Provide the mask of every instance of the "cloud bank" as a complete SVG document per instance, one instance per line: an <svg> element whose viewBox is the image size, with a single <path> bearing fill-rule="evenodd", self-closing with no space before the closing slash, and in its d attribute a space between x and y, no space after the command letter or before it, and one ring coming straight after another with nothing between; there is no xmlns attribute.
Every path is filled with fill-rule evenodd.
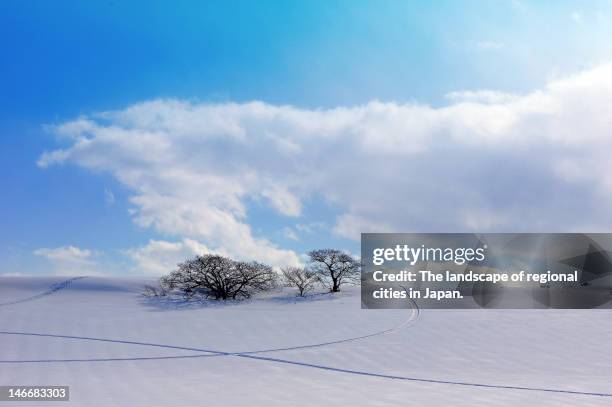
<svg viewBox="0 0 612 407"><path fill-rule="evenodd" d="M175 269L178 264L193 256L206 254L211 252L208 248L198 242L191 239L183 239L182 241L176 242L171 242L159 240L150 240L147 244L137 248L126 250L125 254L135 263L134 273L144 274L160 275L165 274Z"/></svg>
<svg viewBox="0 0 612 407"><path fill-rule="evenodd" d="M41 248L34 251L35 255L45 258L48 262L52 264L55 274L62 275L69 275L98 274L97 269L97 265L94 258L97 253L87 249L82 249L75 246L64 246L55 248Z"/></svg>
<svg viewBox="0 0 612 407"><path fill-rule="evenodd" d="M179 100L151 100L119 110L99 113L58 124L52 130L68 144L65 148L43 153L37 164L43 167L66 163L111 174L130 191L134 223L241 258L265 261L277 265L298 263L298 255L254 234L248 216L248 201L260 200L293 223L298 222L308 199L320 199L340 209L333 230L337 235L357 240L361 231L609 231L611 227L612 165L609 157L612 146L612 65L605 65L565 78L555 80L538 90L522 95L486 90L465 91L449 94L449 104L441 107L376 101L360 106L325 109L309 109L260 103L197 103Z"/></svg>

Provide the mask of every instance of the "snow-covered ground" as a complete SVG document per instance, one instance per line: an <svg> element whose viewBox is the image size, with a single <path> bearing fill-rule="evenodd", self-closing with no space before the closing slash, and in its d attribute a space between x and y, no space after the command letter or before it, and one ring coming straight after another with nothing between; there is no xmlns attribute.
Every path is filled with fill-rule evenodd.
<svg viewBox="0 0 612 407"><path fill-rule="evenodd" d="M298 301L289 290L244 302L223 304L193 304L145 299L141 294L144 280L3 277L0 282L0 385L69 385L71 401L52 405L87 406L202 406L209 405L254 406L370 406L475 405L612 406L612 310L422 310L361 310L358 289L350 288L338 295L318 295ZM20 401L17 406L36 405Z"/></svg>

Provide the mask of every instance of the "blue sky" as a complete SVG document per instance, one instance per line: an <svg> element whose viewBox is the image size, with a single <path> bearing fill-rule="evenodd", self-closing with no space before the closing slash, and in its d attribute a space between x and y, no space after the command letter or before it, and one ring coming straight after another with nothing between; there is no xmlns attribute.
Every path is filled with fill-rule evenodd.
<svg viewBox="0 0 612 407"><path fill-rule="evenodd" d="M120 274L161 271L177 257L205 248L239 257L256 257L260 247L265 261L281 264L316 246L335 246L358 253L355 230L489 230L606 228L607 214L596 205L607 198L607 181L592 189L589 176L576 171L573 152L601 170L600 148L559 151L545 144L579 114L601 116L606 94L596 94L580 80L582 73L597 82L608 75L596 70L612 60L612 5L607 2L527 2L515 1L365 2L343 1L265 2L81 2L5 1L0 4L0 168L3 196L0 202L0 274L77 273L81 271ZM136 138L148 130L160 136L153 143L172 143L171 149L158 150L181 159L162 163L171 172L215 175L198 196L162 185L165 176L125 180L134 171L157 169L156 163L125 159L133 151L122 140L110 145L105 132L121 126ZM542 113L542 105L526 115L549 114L542 128L521 116L500 131L485 118L500 111L524 116L524 105L533 106L538 90L565 107L556 113ZM208 122L199 118L211 114L240 128L251 147L220 139L194 142ZM92 151L77 146L78 138L62 135L61 126L83 118L96 125L95 129L78 130L80 136L100 141ZM171 216L151 199L159 197L202 200ZM236 225L236 233L219 239L210 221L211 211ZM265 143L272 141L303 154L288 160L286 149L269 155L278 166L250 156L267 154ZM318 159L305 153L313 144L339 158L337 164L309 165ZM417 145L398 158L393 147L370 156L364 151L387 143ZM539 131L537 144L506 146L503 139L515 138L517 130L523 135ZM224 171L235 171L225 182L235 185L229 201L215 197ZM606 135L607 122L579 128L568 137L575 141L585 133ZM466 131L497 141L487 151L474 149ZM495 176L482 178L478 175L495 167L496 160L516 163ZM142 124L143 117L170 114L160 129ZM43 154L61 149L68 157L40 165ZM541 190L555 198L555 205L530 200ZM184 136L164 132L177 127L177 121L191 128ZM367 199L370 192L379 195L391 190L387 199L373 204ZM440 192L455 185L464 191L449 198ZM590 217L569 224L564 219L586 211ZM311 119L330 123L314 130L303 124ZM453 143L431 144L440 133L452 138ZM128 107L145 103L143 111L121 115ZM159 265L144 264L142 258L152 252ZM224 127L210 127L212 133L233 137ZM350 189L345 193L324 185L337 182ZM566 104L573 97L584 98L582 107ZM455 213L450 201L459 199L466 203ZM250 250L240 250L241 239L252 240ZM200 159L206 164L182 165L186 159ZM202 224L191 229L183 224L195 219ZM433 156L446 164L429 168ZM467 109L469 102L481 105L477 113ZM152 100L175 101L159 105L145 105ZM139 153L156 154L145 143ZM104 155L105 163L92 163L95 155ZM250 101L262 101L264 108L249 106ZM353 151L345 146L363 145L365 150ZM314 174L317 170L330 172L329 178ZM305 176L303 189L293 180ZM332 135L319 141L312 133ZM554 175L541 161L550 160ZM457 131L456 122L469 123ZM487 95L464 92L493 91ZM384 188L370 190L371 182ZM567 91L563 79L572 82Z"/></svg>

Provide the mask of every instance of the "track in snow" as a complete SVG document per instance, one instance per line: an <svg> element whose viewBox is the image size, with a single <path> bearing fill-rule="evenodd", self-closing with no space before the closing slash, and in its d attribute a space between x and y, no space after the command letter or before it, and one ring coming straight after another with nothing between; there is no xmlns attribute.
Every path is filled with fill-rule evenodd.
<svg viewBox="0 0 612 407"><path fill-rule="evenodd" d="M39 299L56 293L68 287L75 281L86 278L87 277L82 276L74 277L54 284L50 286L48 290L30 297L28 297L3 303L0 303L0 307L5 306L17 304L31 301Z"/></svg>
<svg viewBox="0 0 612 407"><path fill-rule="evenodd" d="M87 362L145 361L150 360L164 360L215 357L230 356L317 369L340 373L357 375L376 378L417 382L483 388L510 390L539 392L556 393L581 396L612 397L612 393L577 391L551 388L518 386L481 383L453 380L444 380L395 375L340 368L329 366L263 356L259 356L259 354L271 352L278 352L327 346L364 339L393 332L414 322L419 316L419 309L415 308L410 318L396 327L362 336L314 344L290 347L240 352L226 352L217 350L144 342L90 337L35 333L0 331L0 335L16 335L46 337L90 341L106 342L180 350L201 352L206 354L149 357L103 358L81 359L50 359L28 360L0 360L2 364L23 363Z"/></svg>

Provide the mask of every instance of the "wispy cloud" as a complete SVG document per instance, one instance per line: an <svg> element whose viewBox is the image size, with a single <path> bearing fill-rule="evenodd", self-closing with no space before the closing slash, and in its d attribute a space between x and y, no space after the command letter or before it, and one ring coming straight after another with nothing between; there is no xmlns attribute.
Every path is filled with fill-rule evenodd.
<svg viewBox="0 0 612 407"><path fill-rule="evenodd" d="M319 232L327 228L327 225L323 222L319 221L315 221L315 222L304 223L300 223L295 225L295 229L301 232L309 234Z"/></svg>
<svg viewBox="0 0 612 407"><path fill-rule="evenodd" d="M612 195L612 169L608 154L612 147L609 131L612 125L612 65L605 65L575 75L555 80L534 91L519 95L495 91L472 91L451 94L448 105L434 108L428 105L373 102L358 106L323 109L307 109L263 103L194 103L178 100L154 100L60 124L53 131L72 140L67 148L45 153L38 162L43 168L63 161L111 174L130 191L134 222L141 226L154 228L164 234L200 242L212 251L220 251L239 258L256 259L277 265L299 263L299 255L253 233L248 216L248 201L258 199L289 220L302 215L305 203L314 196L320 197L340 212L331 228L337 235L357 239L362 231L573 230L596 224L602 230L612 228L612 214L608 204Z"/></svg>
<svg viewBox="0 0 612 407"><path fill-rule="evenodd" d="M296 231L291 228L287 227L284 227L282 231L284 237L291 240L298 241L299 241L299 237L296 232Z"/></svg>
<svg viewBox="0 0 612 407"><path fill-rule="evenodd" d="M132 261L134 264L132 271L137 274L146 274L161 275L166 274L174 270L179 263L194 256L209 253L209 249L201 243L191 239L184 239L176 242L157 240L151 240L145 245L135 248L129 249L124 252Z"/></svg>
<svg viewBox="0 0 612 407"><path fill-rule="evenodd" d="M112 206L115 202L115 197L114 193L110 190L109 189L105 189L104 192L105 202L107 206Z"/></svg>
<svg viewBox="0 0 612 407"><path fill-rule="evenodd" d="M86 249L82 249L75 246L64 246L55 248L40 248L34 251L35 255L46 259L52 264L54 274L69 275L86 275L97 274L98 272L94 258L99 253Z"/></svg>
<svg viewBox="0 0 612 407"><path fill-rule="evenodd" d="M487 90L479 90L475 91L458 91L450 92L444 96L445 98L456 103L466 102L488 104L501 104L515 101L521 98L519 95L503 92Z"/></svg>

